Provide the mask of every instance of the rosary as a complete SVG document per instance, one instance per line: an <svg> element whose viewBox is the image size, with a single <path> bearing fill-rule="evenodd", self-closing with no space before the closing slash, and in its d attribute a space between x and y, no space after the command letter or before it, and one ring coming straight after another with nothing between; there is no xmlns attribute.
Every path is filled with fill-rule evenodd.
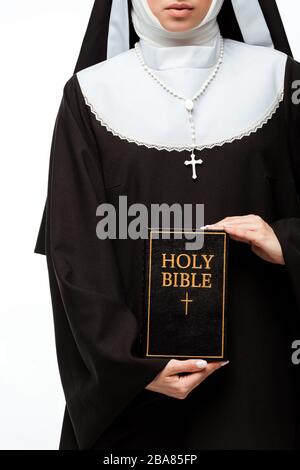
<svg viewBox="0 0 300 470"><path fill-rule="evenodd" d="M197 178L196 166L203 163L202 159L196 159L195 151L196 149L196 134L194 118L193 113L196 100L202 96L215 78L218 72L223 61L224 53L224 41L221 37L220 47L220 51L219 58L213 72L198 92L190 99L185 98L170 88L155 74L152 71L145 62L143 57L141 48L138 42L135 45L135 50L138 58L141 64L150 77L154 79L163 89L174 97L174 98L182 100L187 111L189 115L189 122L191 131L192 141L192 152L190 156L191 159L184 162L186 166L192 166L192 177L195 181Z"/></svg>

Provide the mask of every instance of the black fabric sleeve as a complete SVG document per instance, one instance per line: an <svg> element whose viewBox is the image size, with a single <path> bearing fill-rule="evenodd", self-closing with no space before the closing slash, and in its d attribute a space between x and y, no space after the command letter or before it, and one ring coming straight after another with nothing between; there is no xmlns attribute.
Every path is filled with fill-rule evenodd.
<svg viewBox="0 0 300 470"><path fill-rule="evenodd" d="M285 85L285 112L286 132L288 141L290 160L290 164L297 194L298 205L300 214L300 141L300 82L295 82L300 80L300 64L290 58L289 57L287 65ZM271 224L272 227L281 245L286 265L291 281L300 313L300 218L296 213L294 217L290 217L277 220Z"/></svg>
<svg viewBox="0 0 300 470"><path fill-rule="evenodd" d="M89 121L91 116L82 108L74 81L78 78L74 75L66 84L55 125L51 150L47 199L44 217L44 231L37 248L46 253L48 265L54 317L56 344L59 368L67 406L79 449L89 449L114 419L145 386L164 368L168 360L137 357L133 354L135 341L138 336L138 323L133 312L127 308L117 261L111 239L99 240L96 235L96 207L106 201L104 181L98 146Z"/></svg>

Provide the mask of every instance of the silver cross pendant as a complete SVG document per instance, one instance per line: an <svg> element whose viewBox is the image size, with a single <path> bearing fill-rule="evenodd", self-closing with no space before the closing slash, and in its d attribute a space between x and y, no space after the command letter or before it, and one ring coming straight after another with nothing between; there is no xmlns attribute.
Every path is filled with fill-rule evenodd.
<svg viewBox="0 0 300 470"><path fill-rule="evenodd" d="M192 152L191 156L191 160L187 160L184 162L186 166L188 165L192 165L192 177L193 179L197 179L196 166L197 164L201 165L203 162L203 160L201 159L196 160L194 152Z"/></svg>

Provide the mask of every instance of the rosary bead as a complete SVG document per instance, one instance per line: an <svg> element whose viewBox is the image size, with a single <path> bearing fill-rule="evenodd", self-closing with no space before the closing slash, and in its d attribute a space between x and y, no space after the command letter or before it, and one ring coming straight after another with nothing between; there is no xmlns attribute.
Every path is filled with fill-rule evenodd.
<svg viewBox="0 0 300 470"><path fill-rule="evenodd" d="M194 108L194 104L192 100L188 99L185 102L185 106L188 111L192 111Z"/></svg>

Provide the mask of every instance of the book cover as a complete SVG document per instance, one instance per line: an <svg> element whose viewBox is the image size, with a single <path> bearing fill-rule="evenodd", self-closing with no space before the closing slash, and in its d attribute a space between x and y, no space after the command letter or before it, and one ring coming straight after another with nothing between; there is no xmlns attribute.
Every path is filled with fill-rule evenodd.
<svg viewBox="0 0 300 470"><path fill-rule="evenodd" d="M143 357L200 358L210 361L219 361L227 360L226 344L227 322L227 297L228 239L226 232L218 230L177 230L155 229L149 228L149 236L144 242L144 273L143 312L141 338L142 351ZM187 249L186 243L192 239L185 238L193 233L203 236L203 248Z"/></svg>

